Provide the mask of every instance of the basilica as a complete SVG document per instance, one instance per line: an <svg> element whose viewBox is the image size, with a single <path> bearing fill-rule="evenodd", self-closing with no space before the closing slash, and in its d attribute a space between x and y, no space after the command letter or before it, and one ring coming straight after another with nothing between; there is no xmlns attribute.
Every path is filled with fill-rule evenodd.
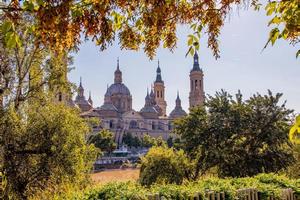
<svg viewBox="0 0 300 200"><path fill-rule="evenodd" d="M158 66L156 72L156 78L150 91L147 90L145 101L145 105L138 111L134 110L132 106L132 96L129 89L124 83L118 60L117 64L117 68L114 73L114 83L108 87L104 96L104 102L102 106L97 108L93 107L93 102L90 94L87 100L84 94L84 88L81 79L78 89L78 93L74 101L75 105L80 108L82 117L87 118L95 117L101 120L101 127L94 127L94 131L97 131L101 129L108 129L114 133L115 140L119 145L122 140L122 136L126 133L130 132L133 136L142 137L146 134L148 134L153 137L161 137L166 140L172 135L172 124L175 119L188 115L181 107L181 100L177 92L176 105L169 115L166 113L167 103L165 100L165 86L162 78L161 69L158 61ZM190 72L190 86L189 101L190 107L201 105L204 101L205 96L203 86L203 72L199 65L198 56L197 51L194 55L193 66Z"/></svg>

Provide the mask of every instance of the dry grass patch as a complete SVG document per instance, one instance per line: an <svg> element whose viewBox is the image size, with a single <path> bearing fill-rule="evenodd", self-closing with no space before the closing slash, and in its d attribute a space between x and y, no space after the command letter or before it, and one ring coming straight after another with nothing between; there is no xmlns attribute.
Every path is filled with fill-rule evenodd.
<svg viewBox="0 0 300 200"><path fill-rule="evenodd" d="M92 180L96 183L98 183L103 184L111 182L121 182L132 181L136 181L139 177L140 170L138 169L125 169L123 170L120 169L116 170L110 170L96 173L92 174L91 175Z"/></svg>

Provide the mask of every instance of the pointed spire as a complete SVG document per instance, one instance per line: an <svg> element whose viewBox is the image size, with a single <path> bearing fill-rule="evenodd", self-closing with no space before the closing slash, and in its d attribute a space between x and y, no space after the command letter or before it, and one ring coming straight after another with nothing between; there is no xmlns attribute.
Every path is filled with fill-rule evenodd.
<svg viewBox="0 0 300 200"><path fill-rule="evenodd" d="M93 104L93 102L91 96L91 91L89 91L89 96L88 101L92 106Z"/></svg>
<svg viewBox="0 0 300 200"><path fill-rule="evenodd" d="M157 73L161 73L160 65L159 58L158 60L158 65L156 73L157 71Z"/></svg>
<svg viewBox="0 0 300 200"><path fill-rule="evenodd" d="M80 77L80 83L78 89L78 95L79 97L83 97L84 95L84 89L82 85L82 77Z"/></svg>
<svg viewBox="0 0 300 200"><path fill-rule="evenodd" d="M82 77L80 75L80 82L79 87L82 87Z"/></svg>
<svg viewBox="0 0 300 200"><path fill-rule="evenodd" d="M117 57L117 70L121 70L119 68L119 57Z"/></svg>
<svg viewBox="0 0 300 200"><path fill-rule="evenodd" d="M162 79L161 74L160 63L158 59L158 66L156 72L157 73L155 82L163 82Z"/></svg>
<svg viewBox="0 0 300 200"><path fill-rule="evenodd" d="M179 95L179 91L177 90L176 106L175 107L172 112L171 112L169 117L172 119L176 119L187 115L185 111L182 109L181 105L181 101Z"/></svg>
<svg viewBox="0 0 300 200"><path fill-rule="evenodd" d="M177 99L179 99L180 101L179 93L178 89L177 91Z"/></svg>
<svg viewBox="0 0 300 200"><path fill-rule="evenodd" d="M201 71L199 64L199 57L197 51L195 51L193 65L193 69L190 71Z"/></svg>
<svg viewBox="0 0 300 200"><path fill-rule="evenodd" d="M122 83L122 73L119 66L119 56L117 59L117 68L114 74L115 75L114 79L114 83Z"/></svg>
<svg viewBox="0 0 300 200"><path fill-rule="evenodd" d="M176 108L181 108L181 101L179 95L179 91L177 91L176 105Z"/></svg>

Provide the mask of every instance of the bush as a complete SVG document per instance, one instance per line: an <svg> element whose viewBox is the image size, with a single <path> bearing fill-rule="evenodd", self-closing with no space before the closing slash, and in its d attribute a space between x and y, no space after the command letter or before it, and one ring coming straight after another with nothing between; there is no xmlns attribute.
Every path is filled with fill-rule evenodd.
<svg viewBox="0 0 300 200"><path fill-rule="evenodd" d="M254 177L242 178L231 178L223 179L211 177L199 179L198 181L188 182L182 185L168 184L155 184L150 187L143 187L140 185L132 182L122 183L112 183L87 191L80 199L88 200L105 199L109 200L112 199L124 199L147 200L149 194L158 194L163 199L171 199L169 200L178 199L187 200L192 198L190 197L196 193L200 193L201 199L205 199L205 193L208 191L214 191L218 192L221 191L225 192L226 199L231 200L237 199L237 190L245 188L255 188L260 192L262 200L267 200L270 196L274 194L276 199L281 199L281 190L285 188L292 188L299 196L300 192L300 182L286 177L273 174L260 174Z"/></svg>
<svg viewBox="0 0 300 200"><path fill-rule="evenodd" d="M139 180L142 185L150 185L154 183L172 183L181 184L189 168L189 164L186 156L182 150L176 152L173 148L159 147L154 147L149 150L146 156L142 158L140 174L140 178Z"/></svg>

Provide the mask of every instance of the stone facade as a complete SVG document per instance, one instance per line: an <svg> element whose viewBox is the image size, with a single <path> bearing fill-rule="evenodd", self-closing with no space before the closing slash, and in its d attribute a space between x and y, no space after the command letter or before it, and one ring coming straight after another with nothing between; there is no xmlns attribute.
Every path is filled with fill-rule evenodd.
<svg viewBox="0 0 300 200"><path fill-rule="evenodd" d="M187 115L187 114L182 108L179 94L177 92L176 105L168 117L166 112L167 104L165 100L165 87L163 79L162 81L161 69L158 62L156 73L156 79L153 86L150 91L147 90L145 101L145 105L138 111L132 109L132 96L129 90L123 81L118 59L117 68L114 74L114 83L108 87L104 97L104 102L102 106L97 108L93 108L93 104L90 93L88 101L85 99L83 86L81 80L78 89L78 94L74 102L82 111L81 116L86 118L93 117L98 117L101 121L101 127L95 127L93 131L97 131L103 128L108 129L114 133L116 142L121 143L124 133L130 132L134 136L143 137L146 133L153 137L161 137L166 140L171 136L172 137L172 125L174 120ZM197 53L194 57L194 66L190 74L191 84L190 101L191 106L199 105L204 102L203 81L203 73L199 66Z"/></svg>

